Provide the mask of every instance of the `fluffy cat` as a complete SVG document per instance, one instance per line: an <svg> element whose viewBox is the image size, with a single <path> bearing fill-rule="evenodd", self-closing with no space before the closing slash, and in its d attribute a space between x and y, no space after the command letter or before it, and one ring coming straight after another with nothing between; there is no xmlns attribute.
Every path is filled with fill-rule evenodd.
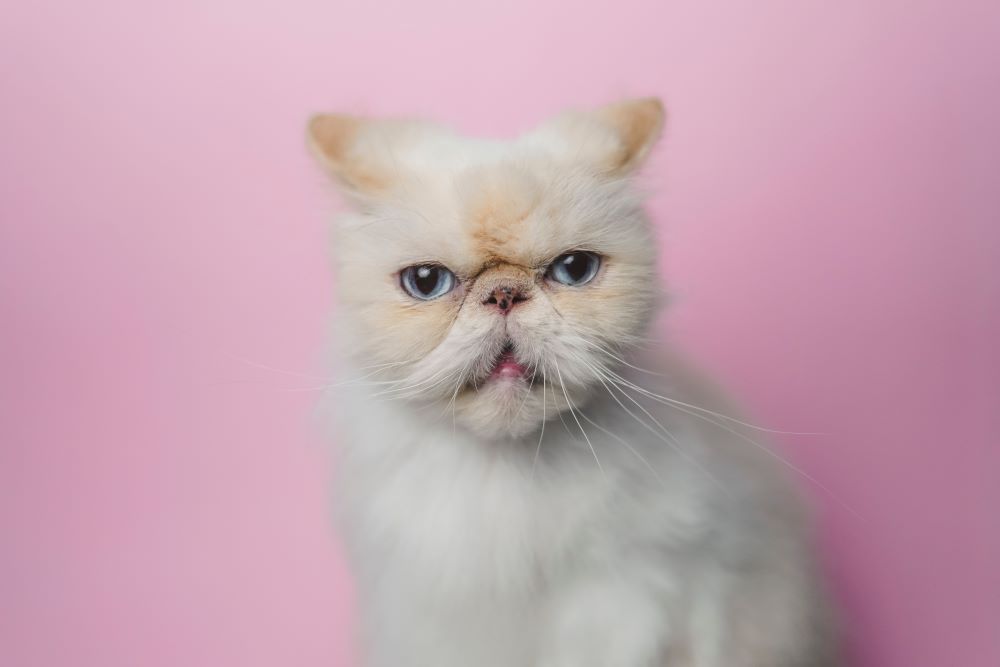
<svg viewBox="0 0 1000 667"><path fill-rule="evenodd" d="M351 211L336 224L335 268L339 299L340 382L328 399L337 421L339 516L358 588L365 664L371 667L813 667L835 665L827 608L797 500L775 465L714 391L661 348L647 356L649 326L660 299L655 267L655 242L631 178L660 135L664 114L659 100L642 99L560 116L509 142L467 138L430 123L319 114L310 121L308 135L314 153L346 194Z"/></svg>

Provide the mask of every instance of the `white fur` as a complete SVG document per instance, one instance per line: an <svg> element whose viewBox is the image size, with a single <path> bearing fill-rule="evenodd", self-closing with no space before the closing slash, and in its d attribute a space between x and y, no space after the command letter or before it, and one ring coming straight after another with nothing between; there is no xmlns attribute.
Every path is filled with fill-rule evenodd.
<svg viewBox="0 0 1000 667"><path fill-rule="evenodd" d="M565 116L511 143L472 141L423 124L364 124L346 154L329 149L323 157L340 177L359 160L389 186L370 193L349 172L345 178L358 209L338 224L336 259L339 287L340 384L329 393L328 408L336 416L338 513L358 585L366 664L370 667L821 667L835 664L826 609L796 499L769 456L752 441L758 435L715 413L731 415L733 410L665 350L639 354L657 301L649 227L627 178L634 165L613 173L599 165L624 142L607 116ZM499 259L485 259L469 217L481 197L532 203ZM447 265L460 277L460 289L436 303L415 303L400 290L393 273L408 264L434 260ZM593 249L608 258L591 290L550 285L543 277L545 260L577 246ZM533 383L488 379L489 363L508 337L544 379ZM480 305L486 285L523 275L532 298L505 317ZM655 399L665 396L712 412Z"/></svg>

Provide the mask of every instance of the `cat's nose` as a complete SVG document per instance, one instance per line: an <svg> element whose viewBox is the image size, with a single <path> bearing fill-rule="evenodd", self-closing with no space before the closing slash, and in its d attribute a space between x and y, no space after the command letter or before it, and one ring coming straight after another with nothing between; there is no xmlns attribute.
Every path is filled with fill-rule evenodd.
<svg viewBox="0 0 1000 667"><path fill-rule="evenodd" d="M530 295L525 292L521 287L513 285L502 285L493 289L489 295L482 303L487 306L495 306L500 313L504 315L508 314L516 305L529 299Z"/></svg>

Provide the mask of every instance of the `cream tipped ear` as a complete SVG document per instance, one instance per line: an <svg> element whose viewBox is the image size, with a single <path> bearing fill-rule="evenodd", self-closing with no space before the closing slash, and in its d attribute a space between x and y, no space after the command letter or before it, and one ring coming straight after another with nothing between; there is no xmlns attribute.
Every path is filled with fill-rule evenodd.
<svg viewBox="0 0 1000 667"><path fill-rule="evenodd" d="M356 117L338 114L316 114L309 119L307 130L309 144L319 159L326 165L337 165L342 163L346 153L355 138L363 121Z"/></svg>
<svg viewBox="0 0 1000 667"><path fill-rule="evenodd" d="M620 148L617 154L612 157L610 167L616 171L630 171L642 164L646 157L661 135L665 117L665 110L661 100L652 97L625 101L606 106L596 112L597 118L612 128L619 141Z"/></svg>
<svg viewBox="0 0 1000 667"><path fill-rule="evenodd" d="M526 142L541 146L556 159L583 164L602 173L616 177L629 174L641 165L660 136L664 122L665 113L662 103L657 98L643 98L616 103L591 111L572 111L556 117L525 136Z"/></svg>
<svg viewBox="0 0 1000 667"><path fill-rule="evenodd" d="M388 187L388 179L379 167L377 156L367 155L361 150L364 130L372 122L361 118L340 114L317 114L308 121L307 138L309 146L319 162L349 190L362 195L372 195L384 190Z"/></svg>

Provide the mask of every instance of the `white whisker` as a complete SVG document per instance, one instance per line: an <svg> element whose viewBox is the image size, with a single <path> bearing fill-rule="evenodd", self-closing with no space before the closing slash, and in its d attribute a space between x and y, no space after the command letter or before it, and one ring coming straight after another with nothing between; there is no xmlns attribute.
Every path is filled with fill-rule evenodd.
<svg viewBox="0 0 1000 667"><path fill-rule="evenodd" d="M600 462L595 449L590 439L576 415L573 405L569 398L557 361L553 360L557 374L559 378L560 386L566 400L571 415L574 418L581 433L584 437L602 474L606 477L604 469Z"/></svg>
<svg viewBox="0 0 1000 667"><path fill-rule="evenodd" d="M726 487L698 461L684 450L677 438L636 401L609 378L608 382L615 388L638 407L661 429L662 433L657 431L625 406L614 394L611 387L599 376L598 379L618 405L628 414L646 429L668 444L681 458L695 467L711 481L719 487L724 493L728 493Z"/></svg>
<svg viewBox="0 0 1000 667"><path fill-rule="evenodd" d="M532 373L532 377L524 397L518 409L511 419L511 423L517 420L524 408L531 394L535 381L536 377L535 373Z"/></svg>
<svg viewBox="0 0 1000 667"><path fill-rule="evenodd" d="M222 352L227 356L246 365L260 369L290 376L315 379L327 379L325 376L317 374L292 371L272 366L259 362L228 352Z"/></svg>
<svg viewBox="0 0 1000 667"><path fill-rule="evenodd" d="M821 436L829 434L818 432L809 432L789 431L765 428L741 420L709 409L657 394L642 387L616 374L611 373L622 383L656 401L667 405L680 406L684 407L717 417L753 430L774 434L810 436Z"/></svg>
<svg viewBox="0 0 1000 667"><path fill-rule="evenodd" d="M452 378L456 371L449 369L441 369L429 377L421 381L404 386L385 390L374 395L376 397L389 394L397 394L409 392L417 388L431 384L428 390L437 386L440 381L440 376L444 375L444 379Z"/></svg>
<svg viewBox="0 0 1000 667"><path fill-rule="evenodd" d="M540 433L536 450L533 460L531 472L531 478L534 479L534 475L540 452L545 431L546 417L546 380L543 373L543 383L542 387L543 395L542 406L543 410L543 414Z"/></svg>
<svg viewBox="0 0 1000 667"><path fill-rule="evenodd" d="M579 412L580 416L602 432L616 440L626 447L629 451L637 457L654 476L661 485L666 486L664 481L658 472L652 466L645 457L621 437L609 431L591 419L581 410Z"/></svg>
<svg viewBox="0 0 1000 667"><path fill-rule="evenodd" d="M629 381L620 375L612 373L609 368L605 370L614 375L621 382L628 384L631 388L659 401L675 403L691 409L703 412L754 430L775 434L807 436L821 436L829 434L818 432L807 432L772 429L755 425L741 420L734 417L672 398L660 395ZM634 365L607 350L598 344L585 339L580 339L586 344L591 346L612 359L632 369L655 376L667 377L667 375L644 369Z"/></svg>
<svg viewBox="0 0 1000 667"><path fill-rule="evenodd" d="M825 493L832 499L859 519L864 519L860 514L844 501L828 487L808 473L769 448L757 442L748 436L726 425L710 419L706 416L678 405L671 405L676 409L714 425L752 445L796 473L800 475Z"/></svg>
<svg viewBox="0 0 1000 667"><path fill-rule="evenodd" d="M653 400L664 399L661 403L711 424L747 442L803 477L825 493L832 499L858 518L862 518L858 513L824 484L808 473L769 448L757 442L748 436L725 424L717 421L699 412L697 407L655 395L651 396L641 388L627 381L605 368L604 370L628 386L642 393ZM618 390L627 397L655 421L653 417L619 386ZM619 385L610 376L604 375L606 379L614 384Z"/></svg>

